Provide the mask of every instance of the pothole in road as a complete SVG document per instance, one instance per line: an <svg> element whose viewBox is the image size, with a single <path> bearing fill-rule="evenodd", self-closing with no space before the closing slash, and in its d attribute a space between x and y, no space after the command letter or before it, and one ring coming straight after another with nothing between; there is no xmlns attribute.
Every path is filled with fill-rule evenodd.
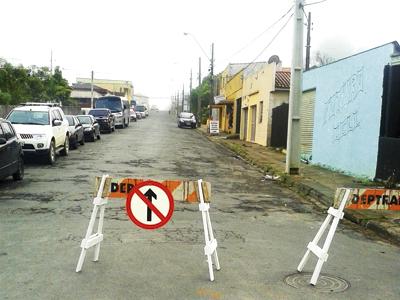
<svg viewBox="0 0 400 300"><path fill-rule="evenodd" d="M326 274L321 274L315 286L310 285L310 281L313 273L295 273L285 277L284 282L288 285L294 288L301 289L315 290L315 291L323 293L338 293L346 291L351 286L349 282L344 279L339 277Z"/></svg>

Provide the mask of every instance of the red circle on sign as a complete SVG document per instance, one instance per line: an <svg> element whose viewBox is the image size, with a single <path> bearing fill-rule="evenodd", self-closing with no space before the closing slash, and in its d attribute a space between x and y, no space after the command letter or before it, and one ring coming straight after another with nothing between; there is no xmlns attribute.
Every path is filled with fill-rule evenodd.
<svg viewBox="0 0 400 300"><path fill-rule="evenodd" d="M147 229L155 229L159 228L163 226L171 219L174 209L174 200L172 195L170 191L163 185L161 183L150 180L142 182L138 184L131 190L127 196L126 203L126 210L129 217L133 223L142 228ZM131 209L131 205L132 197L136 194L147 204L146 200L143 199L140 195L144 196L140 190L143 187L148 185L151 186L155 186L159 188L167 195L169 203L169 209L167 215L162 218L160 218L161 222L154 224L145 224L138 220L134 215Z"/></svg>

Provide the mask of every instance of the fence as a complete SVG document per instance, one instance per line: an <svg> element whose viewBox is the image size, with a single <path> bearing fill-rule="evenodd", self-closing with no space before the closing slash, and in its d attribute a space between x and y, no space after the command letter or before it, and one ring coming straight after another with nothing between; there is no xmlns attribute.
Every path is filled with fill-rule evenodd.
<svg viewBox="0 0 400 300"><path fill-rule="evenodd" d="M79 107L71 106L63 106L62 109L66 115L70 115L85 114L81 111L83 110ZM16 105L0 105L0 116L1 118L5 118L10 111L14 108L18 106Z"/></svg>

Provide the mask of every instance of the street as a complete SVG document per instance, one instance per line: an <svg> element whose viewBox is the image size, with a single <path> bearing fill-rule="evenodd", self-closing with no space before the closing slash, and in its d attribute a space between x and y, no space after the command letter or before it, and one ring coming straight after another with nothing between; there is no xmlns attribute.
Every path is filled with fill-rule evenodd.
<svg viewBox="0 0 400 300"><path fill-rule="evenodd" d="M101 139L70 152L69 157L58 157L54 167L27 161L24 181L17 182L7 179L0 182L0 299L398 299L400 293L399 276L400 264L398 247L367 235L356 226L345 221L340 223L329 252L329 258L322 268L322 274L341 279L325 289L319 286L291 287L284 279L289 275L294 274L308 244L313 238L327 214L295 194L272 181L262 181L262 173L220 146L213 144L195 130L177 128L176 120L166 112L152 112L150 117L111 134L103 134ZM74 271L80 252L80 243L85 234L93 205L94 178L103 174L119 177L196 180L202 178L212 184L210 215L217 241L221 270L215 272L215 281L210 283L204 253L204 239L201 215L196 204L175 202L175 210L170 222L160 229L144 230L135 226L126 215L124 200L110 199L105 211L104 234L99 262L92 262L93 249L89 250L81 273ZM305 267L305 272L312 272L316 261L314 256Z"/></svg>

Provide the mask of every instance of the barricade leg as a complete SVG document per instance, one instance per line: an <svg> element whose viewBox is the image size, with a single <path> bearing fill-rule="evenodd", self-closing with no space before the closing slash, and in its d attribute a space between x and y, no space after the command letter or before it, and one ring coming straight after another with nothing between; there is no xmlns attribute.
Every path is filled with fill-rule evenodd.
<svg viewBox="0 0 400 300"><path fill-rule="evenodd" d="M207 261L209 270L210 281L214 281L213 262L215 265L217 270L219 270L220 266L217 251L217 241L214 236L213 232L210 218L209 213L209 207L210 209L209 203L205 203L204 200L202 186L202 179L198 180L199 200L200 200L199 209L201 211L204 231L205 243L204 252L207 257ZM213 261L214 258L214 263Z"/></svg>
<svg viewBox="0 0 400 300"><path fill-rule="evenodd" d="M86 233L85 237L81 243L81 251L80 256L77 263L76 272L80 272L82 269L86 254L88 249L94 246L96 246L94 257L94 261L98 260L100 249L100 244L103 239L102 229L103 225L105 205L107 203L107 199L102 198L102 194L104 187L106 179L109 175L103 175L97 194L93 201L94 206ZM93 234L93 230L99 208L100 208L100 213L97 233Z"/></svg>
<svg viewBox="0 0 400 300"><path fill-rule="evenodd" d="M313 241L308 244L306 252L299 264L297 268L298 271L301 272L306 264L311 253L315 254L318 258L317 264L316 265L312 276L310 282L311 285L316 285L318 279L324 263L328 258L328 251L332 242L333 238L339 222L343 218L344 214L343 211L347 200L351 190L349 189L345 189L345 192L338 209L330 207L328 211L328 215L314 238ZM332 223L330 227L326 238L323 246L321 249L318 245L318 243L321 238L332 220Z"/></svg>

